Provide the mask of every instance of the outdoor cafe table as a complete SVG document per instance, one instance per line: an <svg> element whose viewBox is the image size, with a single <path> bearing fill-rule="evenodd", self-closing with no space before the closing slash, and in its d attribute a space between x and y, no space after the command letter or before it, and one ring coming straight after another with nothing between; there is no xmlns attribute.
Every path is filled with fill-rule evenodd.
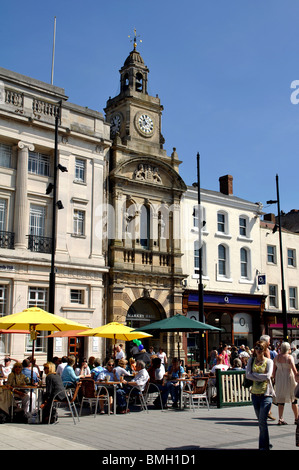
<svg viewBox="0 0 299 470"><path fill-rule="evenodd" d="M7 385L1 385L0 388L10 390L12 391L13 401L14 403L15 391L15 390L20 391L27 391L25 390L33 391L37 391L37 404L38 413L40 410L40 406L42 402L43 389L44 390L45 389L45 385L38 385L38 386L26 384L27 385L23 385L15 386L11 387ZM14 408L12 403L11 412L11 422L13 419L13 412Z"/></svg>
<svg viewBox="0 0 299 470"><path fill-rule="evenodd" d="M116 414L116 405L117 407L116 400L116 396L117 386L123 383L120 381L107 381L103 380L105 381L97 381L96 384L99 388L101 386L107 389L108 384L109 385L113 385L113 406L114 414Z"/></svg>

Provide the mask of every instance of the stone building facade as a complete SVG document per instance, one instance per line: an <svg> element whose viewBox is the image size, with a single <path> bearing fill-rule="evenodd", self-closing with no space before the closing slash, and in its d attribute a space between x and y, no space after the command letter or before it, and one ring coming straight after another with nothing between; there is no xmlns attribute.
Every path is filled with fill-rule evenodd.
<svg viewBox="0 0 299 470"><path fill-rule="evenodd" d="M107 271L106 248L103 242L100 208L106 194L103 190L106 172L107 156L110 146L110 126L106 124L101 113L70 103L63 89L4 69L0 69L1 100L0 105L0 291L1 315L18 312L35 305L47 310L49 306L49 277L51 266L53 206L54 163L56 116L58 116L58 150L56 228L56 247L55 264L56 278L55 313L59 315L92 327L105 322L104 299L104 276ZM60 356L73 352L88 356L93 348L100 353L102 341L88 339L74 340L69 344L67 339L56 339L53 346L53 354ZM22 359L30 354L31 348L30 338L26 335L1 335L1 355L10 354L15 358ZM36 357L40 365L47 357L47 341L44 334L40 334L37 341Z"/></svg>
<svg viewBox="0 0 299 470"><path fill-rule="evenodd" d="M112 214L109 218L109 278L107 320L124 322L133 327L141 327L150 322L162 319L176 313L181 313L182 283L184 276L181 263L182 251L180 227L180 209L181 199L186 187L178 172L180 163L176 150L169 157L163 147L164 139L162 135L161 125L163 108L158 96L153 97L148 94L148 69L135 45L120 71L120 92L116 97L108 99L105 111L107 120L111 125L111 137L113 141L110 154L109 179L109 201ZM171 353L174 346L167 335L155 336L151 341L155 348L162 346Z"/></svg>

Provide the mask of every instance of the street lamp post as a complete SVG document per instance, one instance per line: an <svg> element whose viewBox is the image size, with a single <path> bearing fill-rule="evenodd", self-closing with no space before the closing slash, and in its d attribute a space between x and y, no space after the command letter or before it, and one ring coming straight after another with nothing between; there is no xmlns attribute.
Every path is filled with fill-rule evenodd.
<svg viewBox="0 0 299 470"><path fill-rule="evenodd" d="M60 115L61 105L57 111L55 118L55 136L54 159L54 167L53 184L51 183L47 186L46 194L50 194L53 190L52 222L52 237L51 260L51 269L49 277L49 312L55 315L55 288L56 280L55 263L56 241L56 226L57 224L56 219L57 213L57 209L64 209L61 200L57 201L57 175L58 169L63 172L68 172L67 168L62 166L63 165L58 164L58 128ZM48 338L47 358L50 362L53 357L53 338Z"/></svg>
<svg viewBox="0 0 299 470"><path fill-rule="evenodd" d="M202 280L202 249L201 230L203 221L202 220L202 212L200 209L201 200L200 189L200 156L197 152L197 175L198 197L198 237L199 271L198 294L198 301L199 321L205 324L204 309L203 287ZM204 332L200 332L200 340L199 344L200 348L200 368L204 373L205 357Z"/></svg>
<svg viewBox="0 0 299 470"><path fill-rule="evenodd" d="M280 257L281 279L281 292L282 310L283 332L284 341L288 341L287 315L286 302L286 298L284 282L284 278L283 255L282 239L281 222L280 200L279 193L279 182L278 175L276 175L276 184L277 200L271 200L267 201L267 204L272 204L277 203L278 217L279 242L280 246Z"/></svg>

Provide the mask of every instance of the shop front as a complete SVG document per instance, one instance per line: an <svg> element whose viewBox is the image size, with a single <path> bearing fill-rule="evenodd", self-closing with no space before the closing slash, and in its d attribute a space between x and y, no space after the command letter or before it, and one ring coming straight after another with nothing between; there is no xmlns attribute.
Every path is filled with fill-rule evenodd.
<svg viewBox="0 0 299 470"><path fill-rule="evenodd" d="M252 295L210 292L205 291L204 294L204 312L205 322L210 325L217 327L220 331L215 333L213 332L206 333L205 337L206 359L211 350L215 347L217 348L222 344L234 345L239 346L242 344L247 345L251 348L262 333L262 322L265 300L265 295ZM185 290L183 297L183 313L189 317L199 321L198 300L198 292ZM188 357L191 357L193 361L198 361L199 341L199 335L193 334L188 334L186 345L188 352Z"/></svg>
<svg viewBox="0 0 299 470"><path fill-rule="evenodd" d="M265 321L267 328L267 332L271 338L271 341L275 346L278 345L285 340L283 332L284 325L283 324L283 315L279 313L275 315L271 312L265 312ZM297 313L287 313L287 327L288 341L290 344L296 341L296 345L299 345L299 312Z"/></svg>

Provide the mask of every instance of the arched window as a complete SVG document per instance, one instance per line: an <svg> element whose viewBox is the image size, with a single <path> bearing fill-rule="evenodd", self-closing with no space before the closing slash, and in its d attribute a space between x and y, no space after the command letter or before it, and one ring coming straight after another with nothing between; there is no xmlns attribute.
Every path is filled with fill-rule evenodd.
<svg viewBox="0 0 299 470"><path fill-rule="evenodd" d="M140 243L143 248L148 249L149 249L150 245L150 210L148 206L144 205L142 205L140 213Z"/></svg>
<svg viewBox="0 0 299 470"><path fill-rule="evenodd" d="M143 91L143 77L141 73L139 71L136 75L136 83L135 87L136 91L141 92Z"/></svg>

